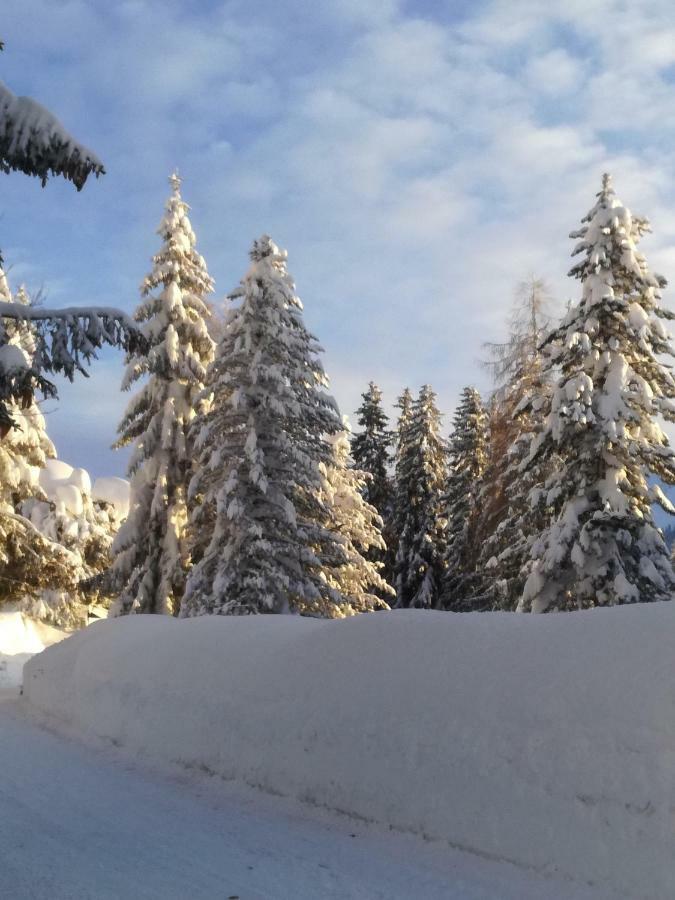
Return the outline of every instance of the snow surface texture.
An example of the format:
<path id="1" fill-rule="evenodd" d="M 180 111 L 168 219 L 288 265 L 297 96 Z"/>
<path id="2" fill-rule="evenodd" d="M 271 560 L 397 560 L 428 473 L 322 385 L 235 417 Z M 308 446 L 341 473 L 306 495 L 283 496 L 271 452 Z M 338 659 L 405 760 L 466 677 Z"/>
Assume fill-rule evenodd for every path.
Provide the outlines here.
<path id="1" fill-rule="evenodd" d="M 98 623 L 26 663 L 24 693 L 31 705 L 90 735 L 111 739 L 151 760 L 178 763 L 376 821 L 444 840 L 460 847 L 550 873 L 596 883 L 618 896 L 658 898 L 675 897 L 674 817 L 675 813 L 675 605 L 667 603 L 535 617 L 495 613 L 465 615 L 409 610 L 328 621 L 287 616 L 170 618 L 136 617 Z"/>
<path id="2" fill-rule="evenodd" d="M 18 611 L 0 612 L 0 692 L 10 689 L 15 690 L 21 685 L 23 666 L 30 657 L 41 652 L 45 647 L 63 639 L 67 636 L 65 632 L 34 621 Z"/>
<path id="3" fill-rule="evenodd" d="M 0 897 L 7 900 L 227 900 L 459 900 L 610 900 L 590 888 L 577 888 L 510 865 L 459 852 L 442 843 L 429 843 L 413 835 L 394 834 L 377 827 L 274 797 L 195 772 L 158 771 L 145 765 L 129 765 L 129 759 L 97 741 L 86 747 L 42 727 L 16 701 L 0 700 L 0 770 L 2 774 L 2 814 L 0 818 Z"/>

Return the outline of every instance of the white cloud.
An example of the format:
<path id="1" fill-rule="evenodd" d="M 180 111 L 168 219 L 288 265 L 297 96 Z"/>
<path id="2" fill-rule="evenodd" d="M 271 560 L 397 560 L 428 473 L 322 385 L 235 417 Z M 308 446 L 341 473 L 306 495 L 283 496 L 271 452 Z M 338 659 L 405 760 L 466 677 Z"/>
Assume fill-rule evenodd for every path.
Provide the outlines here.
<path id="1" fill-rule="evenodd" d="M 566 94 L 581 86 L 584 76 L 586 67 L 580 59 L 572 55 L 562 48 L 555 48 L 540 55 L 534 56 L 528 60 L 525 71 L 525 76 L 528 86 L 533 90 L 548 95 L 558 96 Z"/>
<path id="2" fill-rule="evenodd" d="M 101 153 L 110 173 L 76 198 L 69 187 L 51 184 L 44 194 L 6 178 L 5 224 L 24 264 L 31 264 L 48 286 L 54 277 L 71 300 L 136 303 L 136 286 L 148 266 L 170 169 L 180 167 L 199 241 L 222 295 L 245 271 L 250 240 L 265 230 L 287 247 L 309 322 L 326 346 L 326 366 L 347 413 L 370 378 L 383 381 L 390 402 L 404 384 L 434 383 L 447 414 L 464 382 L 486 383 L 478 362 L 483 339 L 498 339 L 517 282 L 530 271 L 546 276 L 560 302 L 579 291 L 566 276 L 572 244 L 567 235 L 592 203 L 604 169 L 613 171 L 618 192 L 630 206 L 652 217 L 656 232 L 645 244 L 655 267 L 674 277 L 675 193 L 672 182 L 675 120 L 669 69 L 675 62 L 672 13 L 666 0 L 626 6 L 621 0 L 577 0 L 545 6 L 538 0 L 497 0 L 474 10 L 458 25 L 414 14 L 412 4 L 342 0 L 320 5 L 292 0 L 282 6 L 263 0 L 254 19 L 243 0 L 196 9 L 187 4 L 150 0 L 105 6 L 72 1 L 57 8 L 44 0 L 9 0 L 6 19 L 21 24 L 10 30 L 2 60 L 11 87 L 54 103 L 67 124 Z"/>

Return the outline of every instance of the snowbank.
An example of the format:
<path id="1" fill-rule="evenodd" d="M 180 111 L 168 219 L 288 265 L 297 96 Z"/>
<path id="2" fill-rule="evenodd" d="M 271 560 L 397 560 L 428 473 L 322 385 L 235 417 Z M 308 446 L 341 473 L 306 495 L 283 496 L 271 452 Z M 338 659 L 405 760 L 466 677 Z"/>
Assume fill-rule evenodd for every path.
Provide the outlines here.
<path id="1" fill-rule="evenodd" d="M 115 508 L 120 518 L 123 519 L 127 517 L 129 511 L 130 499 L 130 481 L 117 477 L 108 476 L 110 477 L 100 477 L 95 480 L 92 491 L 92 499 L 95 501 L 108 503 Z"/>
<path id="2" fill-rule="evenodd" d="M 23 666 L 28 659 L 44 650 L 46 646 L 67 637 L 65 632 L 34 621 L 17 611 L 0 613 L 0 690 L 15 689 L 21 685 Z"/>
<path id="3" fill-rule="evenodd" d="M 199 767 L 264 788 L 451 842 L 458 846 L 545 871 L 603 884 L 618 896 L 672 898 L 675 889 L 675 603 L 543 616 L 505 614 L 461 615 L 415 611 L 379 613 L 332 621 L 270 616 L 182 620 L 136 616 L 98 623 L 32 659 L 26 666 L 24 690 L 29 703 L 91 734 L 116 740 L 147 758 Z"/>

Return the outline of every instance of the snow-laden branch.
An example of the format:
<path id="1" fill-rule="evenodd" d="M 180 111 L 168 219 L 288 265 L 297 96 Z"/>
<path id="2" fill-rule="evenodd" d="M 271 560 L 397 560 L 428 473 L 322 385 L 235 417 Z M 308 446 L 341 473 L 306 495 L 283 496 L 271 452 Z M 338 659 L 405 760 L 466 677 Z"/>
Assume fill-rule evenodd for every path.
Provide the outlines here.
<path id="1" fill-rule="evenodd" d="M 20 303 L 6 302 L 0 302 L 0 316 L 31 321 L 70 317 L 101 316 L 113 317 L 125 325 L 129 330 L 138 331 L 138 325 L 129 315 L 114 307 L 67 307 L 60 309 L 53 309 L 28 306 Z"/>
<path id="2" fill-rule="evenodd" d="M 44 186 L 49 174 L 61 176 L 73 182 L 79 192 L 90 174 L 98 175 L 106 173 L 102 163 L 94 153 L 76 141 L 53 114 L 39 103 L 27 97 L 17 97 L 0 81 L 0 171 L 18 171 L 40 178 Z"/>
<path id="3" fill-rule="evenodd" d="M 6 403 L 19 404 L 25 408 L 31 404 L 35 391 L 40 391 L 44 397 L 56 397 L 56 388 L 42 373 L 61 373 L 72 380 L 76 372 L 87 376 L 85 365 L 96 358 L 97 350 L 106 345 L 120 347 L 131 353 L 144 354 L 148 349 L 148 343 L 137 323 L 124 313 L 113 308 L 77 307 L 53 310 L 30 307 L 20 303 L 0 302 L 0 439 L 15 425 Z M 8 335 L 2 321 L 9 325 L 8 319 L 14 325 L 28 322 L 33 346 L 29 357 L 15 345 L 7 342 Z"/>
<path id="4" fill-rule="evenodd" d="M 42 309 L 9 302 L 0 302 L 0 319 L 9 319 L 31 323 L 36 346 L 31 367 L 36 371 L 61 372 L 71 379 L 76 371 L 86 375 L 84 364 L 96 357 L 96 351 L 104 345 L 120 347 L 130 352 L 144 352 L 147 348 L 147 342 L 138 325 L 125 312 L 109 307 L 72 307 L 60 309 Z"/>

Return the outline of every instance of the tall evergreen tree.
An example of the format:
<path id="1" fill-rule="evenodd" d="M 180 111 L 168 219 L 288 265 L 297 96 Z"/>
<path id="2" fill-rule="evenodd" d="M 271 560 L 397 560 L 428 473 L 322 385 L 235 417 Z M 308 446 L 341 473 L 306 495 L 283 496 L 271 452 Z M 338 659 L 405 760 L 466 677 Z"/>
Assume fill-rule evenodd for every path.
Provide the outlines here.
<path id="1" fill-rule="evenodd" d="M 445 540 L 445 563 L 440 603 L 444 608 L 459 611 L 476 608 L 477 604 L 469 599 L 476 594 L 478 580 L 476 574 L 476 563 L 479 549 L 476 542 L 477 525 L 479 512 L 478 500 L 487 457 L 487 417 L 478 391 L 471 387 L 466 387 L 454 417 L 454 425 L 450 443 L 447 485 L 443 499 L 444 517 L 446 521 Z"/>
<path id="2" fill-rule="evenodd" d="M 370 382 L 367 391 L 362 394 L 363 402 L 357 411 L 358 423 L 363 429 L 352 437 L 352 455 L 355 467 L 366 476 L 362 484 L 362 490 L 365 500 L 375 508 L 382 520 L 382 545 L 372 545 L 366 555 L 371 562 L 383 563 L 382 575 L 388 581 L 394 582 L 394 566 L 397 544 L 394 516 L 394 482 L 388 471 L 392 458 L 391 448 L 393 435 L 388 428 L 388 418 L 382 406 L 382 393 L 374 382 Z M 381 597 L 388 597 L 386 591 Z"/>
<path id="3" fill-rule="evenodd" d="M 213 357 L 213 344 L 207 329 L 208 310 L 203 298 L 214 289 L 203 258 L 195 248 L 195 237 L 180 190 L 180 179 L 174 174 L 169 178 L 172 191 L 158 230 L 163 243 L 141 288 L 142 301 L 134 314 L 150 344 L 149 354 L 129 353 L 122 389 L 127 390 L 146 375 L 148 379 L 131 400 L 118 429 L 117 447 L 134 444 L 128 472 L 131 478 L 130 514 L 118 533 L 112 548 L 115 556 L 110 572 L 110 585 L 119 596 L 111 614 L 143 613 L 178 614 L 189 563 L 187 545 L 187 489 L 192 470 L 192 454 L 188 439 L 189 428 L 202 401 L 207 368 Z"/>
<path id="4" fill-rule="evenodd" d="M 443 544 L 442 495 L 446 473 L 446 448 L 440 434 L 441 417 L 436 405 L 436 396 L 429 385 L 425 385 L 412 405 L 409 422 L 404 421 L 400 434 L 398 473 L 398 489 L 400 535 L 396 559 L 396 576 L 397 606 L 403 607 L 435 608 L 438 604 L 443 563 Z M 401 417 L 407 414 L 404 406 Z"/>
<path id="5" fill-rule="evenodd" d="M 193 507 L 194 565 L 180 615 L 277 613 L 298 612 L 309 615 L 340 616 L 347 610 L 347 600 L 328 581 L 323 571 L 348 562 L 343 541 L 326 527 L 327 507 L 321 500 L 322 468 L 332 466 L 332 448 L 326 438 L 344 430 L 335 401 L 325 391 L 327 380 L 319 356 L 322 348 L 304 326 L 301 303 L 286 267 L 286 255 L 266 234 L 252 244 L 250 269 L 231 298 L 238 303 L 230 311 L 210 375 L 214 401 L 196 429 L 196 469 L 190 491 Z"/>
<path id="6" fill-rule="evenodd" d="M 385 555 L 385 573 L 391 583 L 396 585 L 396 559 L 400 540 L 403 530 L 411 489 L 407 479 L 407 471 L 403 464 L 405 452 L 408 445 L 408 437 L 412 414 L 413 399 L 410 389 L 406 386 L 395 404 L 399 412 L 394 438 L 394 473 L 392 489 L 392 511 L 387 531 L 387 551 Z"/>
<path id="7" fill-rule="evenodd" d="M 391 513 L 392 493 L 391 482 L 388 471 L 391 455 L 391 434 L 388 428 L 388 418 L 382 406 L 382 393 L 375 383 L 371 381 L 366 392 L 362 394 L 363 401 L 357 412 L 357 421 L 362 430 L 354 434 L 352 438 L 351 452 L 355 466 L 368 476 L 363 488 L 365 500 L 373 506 L 385 520 Z"/>
<path id="8" fill-rule="evenodd" d="M 572 237 L 579 240 L 574 252 L 583 256 L 569 273 L 581 281 L 582 297 L 551 336 L 547 367 L 558 375 L 550 398 L 546 398 L 545 425 L 533 439 L 526 468 L 555 453 L 562 464 L 548 477 L 539 493 L 540 505 L 550 505 L 554 517 L 532 545 L 529 571 L 519 609 L 538 611 L 672 599 L 675 580 L 666 545 L 652 518 L 653 501 L 675 512 L 657 485 L 648 485 L 648 475 L 675 484 L 675 454 L 656 419 L 675 421 L 675 380 L 662 358 L 675 355 L 662 319 L 673 317 L 660 307 L 665 278 L 653 275 L 636 244 L 648 229 L 647 221 L 634 215 L 616 198 L 609 175 L 605 175 L 596 203 Z"/>
<path id="9" fill-rule="evenodd" d="M 345 613 L 355 613 L 389 608 L 384 598 L 391 599 L 396 593 L 381 575 L 383 563 L 373 557 L 376 550 L 381 555 L 386 548 L 382 534 L 383 522 L 376 508 L 363 497 L 368 483 L 365 473 L 354 467 L 350 454 L 349 432 L 347 427 L 332 438 L 333 453 L 330 465 L 321 464 L 322 477 L 321 500 L 326 510 L 325 526 L 342 539 L 346 559 L 335 566 L 323 569 L 328 582 L 346 599 Z"/>

